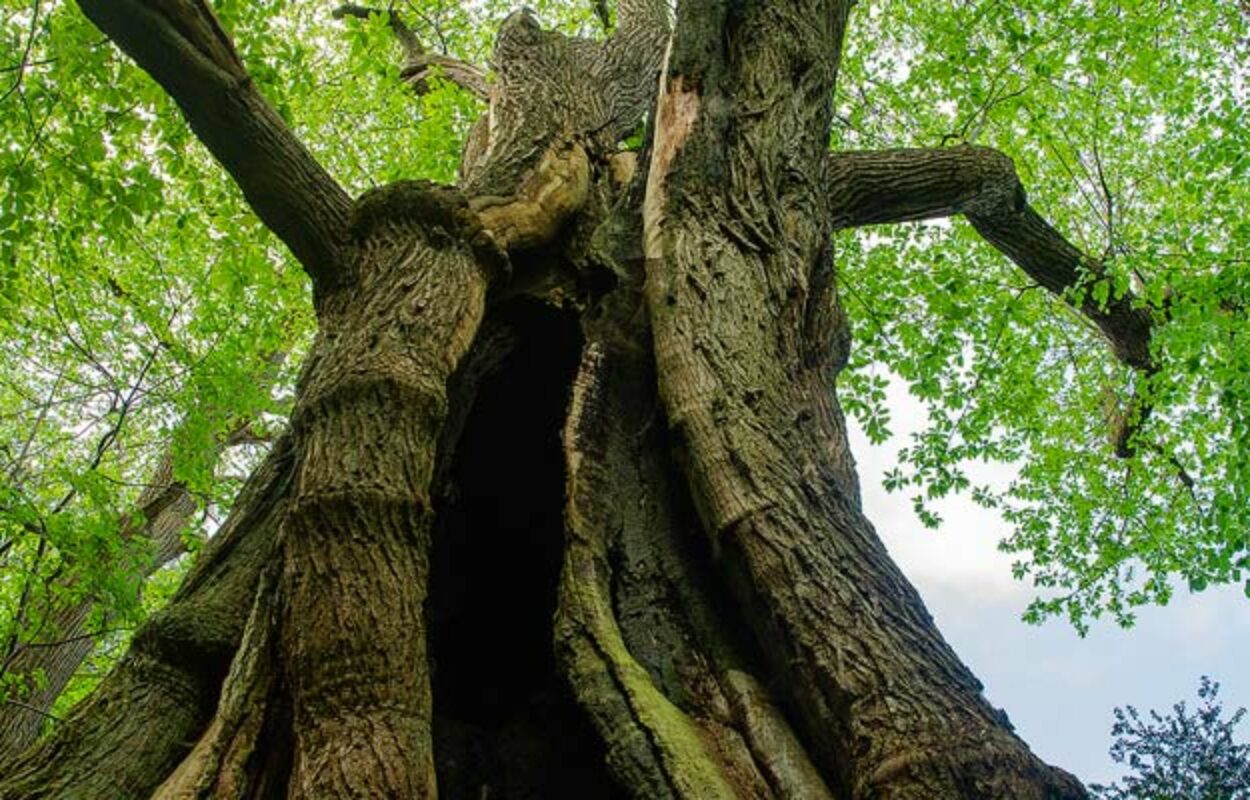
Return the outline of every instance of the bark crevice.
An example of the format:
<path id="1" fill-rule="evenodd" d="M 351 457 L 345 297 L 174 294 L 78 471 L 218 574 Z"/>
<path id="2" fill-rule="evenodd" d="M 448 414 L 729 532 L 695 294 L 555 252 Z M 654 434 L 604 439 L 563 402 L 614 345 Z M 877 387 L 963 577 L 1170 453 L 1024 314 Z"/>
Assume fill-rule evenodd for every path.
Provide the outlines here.
<path id="1" fill-rule="evenodd" d="M 481 344 L 492 350 L 491 339 L 509 341 L 508 354 L 493 361 L 489 374 L 476 377 L 464 424 L 442 484 L 432 553 L 430 593 L 426 605 L 430 626 L 436 770 L 440 797 L 469 800 L 481 798 L 614 797 L 620 794 L 603 769 L 603 750 L 556 668 L 552 648 L 552 619 L 563 549 L 561 500 L 564 476 L 558 437 L 581 339 L 574 317 L 531 299 L 518 297 L 492 309 L 487 324 L 497 332 Z"/>

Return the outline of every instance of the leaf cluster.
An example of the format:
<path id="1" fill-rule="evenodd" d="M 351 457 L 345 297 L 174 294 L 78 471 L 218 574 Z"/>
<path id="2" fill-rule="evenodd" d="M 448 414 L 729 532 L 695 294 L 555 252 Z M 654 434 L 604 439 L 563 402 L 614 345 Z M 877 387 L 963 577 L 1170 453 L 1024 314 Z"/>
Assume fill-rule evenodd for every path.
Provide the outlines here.
<path id="1" fill-rule="evenodd" d="M 1032 203 L 1108 275 L 1075 288 L 1067 304 L 1038 289 L 961 221 L 864 230 L 837 241 L 840 287 L 856 330 L 854 370 L 840 385 L 847 406 L 875 441 L 890 435 L 885 386 L 900 380 L 927 408 L 923 427 L 904 448 L 885 486 L 908 495 L 923 522 L 938 526 L 942 499 L 960 491 L 1004 515 L 1001 548 L 1017 556 L 1015 571 L 1040 590 L 1025 618 L 1065 615 L 1081 630 L 1103 613 L 1126 625 L 1143 603 L 1166 603 L 1178 586 L 1197 591 L 1215 584 L 1242 583 L 1250 596 L 1250 231 L 1250 57 L 1250 15 L 1233 3 L 1034 0 L 1016 3 L 885 2 L 857 12 L 836 106 L 835 147 L 951 146 L 966 142 L 994 146 L 1013 157 Z M 1130 290 L 1155 319 L 1152 375 L 1117 364 L 1096 332 L 1072 307 L 1088 297 L 1103 305 Z M 974 485 L 969 466 L 996 463 L 1013 479 Z M 1129 458 L 1117 457 L 1112 441 L 1125 428 L 1132 432 Z"/>

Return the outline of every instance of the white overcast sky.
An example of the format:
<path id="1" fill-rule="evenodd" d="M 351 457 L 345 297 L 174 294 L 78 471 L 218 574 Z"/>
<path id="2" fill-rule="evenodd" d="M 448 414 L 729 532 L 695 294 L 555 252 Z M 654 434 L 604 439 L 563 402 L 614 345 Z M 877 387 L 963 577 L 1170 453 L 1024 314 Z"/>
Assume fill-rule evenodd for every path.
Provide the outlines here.
<path id="1" fill-rule="evenodd" d="M 1226 711 L 1250 704 L 1250 604 L 1239 585 L 1191 595 L 1181 588 L 1167 607 L 1142 609 L 1136 627 L 1124 631 L 1110 621 L 1096 622 L 1084 640 L 1062 619 L 1036 627 L 1020 622 L 1020 615 L 1034 594 L 1030 586 L 1011 579 L 1011 557 L 997 552 L 995 545 L 1007 528 L 997 515 L 961 498 L 941 504 L 944 526 L 936 532 L 920 526 L 905 495 L 888 495 L 881 486 L 882 473 L 896 462 L 894 453 L 923 418 L 920 405 L 897 386 L 889 392 L 895 439 L 874 448 L 857 428 L 851 431 L 862 482 L 865 509 L 890 551 L 919 590 L 947 640 L 984 683 L 989 700 L 1007 711 L 1017 731 L 1041 757 L 1074 773 L 1085 782 L 1111 782 L 1124 772 L 1108 755 L 1113 708 L 1120 704 L 1165 711 L 1182 698 L 1193 709 L 1200 675 L 1219 681 Z M 1240 739 L 1250 738 L 1250 724 L 1241 725 Z M 1010 480 L 1012 467 L 999 467 L 1002 479 Z"/>

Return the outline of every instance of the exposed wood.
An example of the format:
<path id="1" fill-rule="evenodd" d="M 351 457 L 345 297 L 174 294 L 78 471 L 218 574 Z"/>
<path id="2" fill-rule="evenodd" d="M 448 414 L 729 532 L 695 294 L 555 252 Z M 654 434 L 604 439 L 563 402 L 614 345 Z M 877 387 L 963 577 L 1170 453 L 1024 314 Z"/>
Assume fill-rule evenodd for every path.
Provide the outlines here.
<path id="1" fill-rule="evenodd" d="M 832 798 L 772 695 L 752 673 L 760 666 L 744 652 L 741 624 L 719 588 L 695 519 L 667 458 L 662 420 L 654 403 L 654 377 L 644 319 L 637 313 L 640 300 L 634 287 L 622 287 L 607 297 L 587 328 L 587 339 L 564 433 L 568 475 L 568 539 L 556 624 L 557 650 L 576 695 L 608 745 L 608 763 L 619 782 L 638 798 L 791 797 Z"/>
<path id="2" fill-rule="evenodd" d="M 981 686 L 943 640 L 917 594 L 891 560 L 858 505 L 842 416 L 830 386 L 840 362 L 834 350 L 813 359 L 809 337 L 815 303 L 829 322 L 839 318 L 829 276 L 830 204 L 823 182 L 834 80 L 849 3 L 837 1 L 732 4 L 713 1 L 685 4 L 662 89 L 658 122 L 681 120 L 672 158 L 653 161 L 651 186 L 664 188 L 647 218 L 647 301 L 654 332 L 660 392 L 705 527 L 736 597 L 801 724 L 806 744 L 836 793 L 852 798 L 1084 798 L 1079 782 L 1037 760 L 981 694 Z M 657 151 L 666 149 L 664 131 L 656 131 Z"/>
<path id="3" fill-rule="evenodd" d="M 524 205 L 545 192 L 535 186 L 553 177 L 582 171 L 576 162 L 603 163 L 616 152 L 616 144 L 635 128 L 652 103 L 668 20 L 661 3 L 642 2 L 622 7 L 617 30 L 604 42 L 572 38 L 543 28 L 528 9 L 512 13 L 501 26 L 493 60 L 496 70 L 487 116 L 471 136 L 462 165 L 463 186 L 479 208 L 490 208 L 495 215 L 508 216 L 512 202 Z M 545 225 L 525 227 L 556 232 L 579 208 L 573 204 L 561 204 Z M 574 166 L 552 170 L 551 165 L 566 162 L 574 158 Z M 528 216 L 523 207 L 515 215 Z M 526 236 L 524 246 L 534 245 Z"/>
<path id="4" fill-rule="evenodd" d="M 607 749 L 610 771 L 635 797 L 1000 798 L 1075 800 L 1086 796 L 1076 780 L 1034 757 L 949 647 L 861 511 L 858 482 L 833 384 L 848 355 L 849 333 L 834 282 L 831 240 L 835 227 L 958 210 L 1030 273 L 1068 286 L 1079 259 L 1040 262 L 1032 247 L 1063 251 L 1058 234 L 1024 214 L 1018 183 L 995 155 L 935 170 L 927 200 L 896 187 L 924 171 L 874 178 L 899 163 L 854 154 L 839 162 L 827 153 L 833 90 L 851 3 L 846 0 L 690 0 L 667 48 L 670 13 L 662 0 L 623 0 L 607 41 L 578 40 L 543 29 L 529 11 L 512 14 L 499 31 L 489 112 L 465 150 L 462 190 L 399 182 L 349 203 L 252 89 L 233 49 L 202 1 L 81 3 L 91 16 L 166 87 L 266 221 L 305 263 L 317 287 L 318 336 L 299 384 L 291 433 L 239 506 L 251 535 L 231 534 L 200 567 L 92 702 L 0 781 L 0 798 L 69 797 L 107 777 L 136 797 L 164 783 L 166 796 L 436 797 L 435 716 L 426 617 L 435 508 L 466 420 L 477 382 L 515 343 L 478 339 L 491 294 L 529 293 L 581 314 L 586 343 L 562 438 L 567 470 L 567 541 L 554 634 L 559 666 Z M 650 163 L 620 170 L 618 143 L 651 111 Z M 443 756 L 445 785 L 490 794 L 498 781 Z M 442 716 L 444 737 L 483 730 Z M 200 598 L 213 605 L 209 633 L 201 634 Z M 136 726 L 158 724 L 159 742 L 139 736 Z M 514 265 L 522 288 L 502 286 Z M 395 30 L 411 53 L 412 31 Z"/>

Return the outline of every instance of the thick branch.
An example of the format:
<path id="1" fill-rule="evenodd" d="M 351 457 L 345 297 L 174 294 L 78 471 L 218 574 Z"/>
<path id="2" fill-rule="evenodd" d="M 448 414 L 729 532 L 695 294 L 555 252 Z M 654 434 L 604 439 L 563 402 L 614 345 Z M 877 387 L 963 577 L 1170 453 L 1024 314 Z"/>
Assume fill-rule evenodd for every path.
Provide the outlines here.
<path id="1" fill-rule="evenodd" d="M 230 41 L 204 0 L 79 0 L 84 13 L 146 71 L 175 99 L 198 137 L 230 173 L 261 220 L 285 242 L 323 292 L 342 279 L 347 221 L 351 201 L 345 192 L 318 163 L 257 91 Z"/>
<path id="2" fill-rule="evenodd" d="M 1107 278 L 1101 263 L 1084 255 L 1031 207 L 1010 159 L 996 150 L 978 147 L 834 153 L 830 159 L 830 202 L 835 226 L 840 229 L 873 224 L 909 221 L 963 214 L 977 231 L 1041 286 L 1071 303 L 1068 293 L 1081 284 Z M 1130 292 L 1101 304 L 1088 293 L 1074 306 L 1104 334 L 1117 358 L 1132 368 L 1149 372 L 1154 369 L 1149 347 L 1153 322 L 1149 310 L 1137 306 Z"/>

